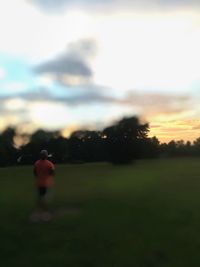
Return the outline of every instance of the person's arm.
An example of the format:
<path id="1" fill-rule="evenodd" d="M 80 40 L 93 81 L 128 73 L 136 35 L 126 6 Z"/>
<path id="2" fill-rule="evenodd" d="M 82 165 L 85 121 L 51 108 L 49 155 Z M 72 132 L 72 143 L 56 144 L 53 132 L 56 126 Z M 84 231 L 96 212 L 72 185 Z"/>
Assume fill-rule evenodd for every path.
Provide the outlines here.
<path id="1" fill-rule="evenodd" d="M 49 167 L 49 175 L 54 176 L 55 176 L 55 168 L 54 164 L 50 162 Z"/>

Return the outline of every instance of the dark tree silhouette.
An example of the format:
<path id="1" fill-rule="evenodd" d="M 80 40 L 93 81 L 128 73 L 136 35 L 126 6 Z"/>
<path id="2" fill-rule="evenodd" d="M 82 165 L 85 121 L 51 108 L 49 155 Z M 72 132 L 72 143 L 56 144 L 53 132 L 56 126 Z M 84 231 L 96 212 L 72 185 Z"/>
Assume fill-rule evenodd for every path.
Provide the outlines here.
<path id="1" fill-rule="evenodd" d="M 90 131 L 84 130 L 86 131 L 81 130 L 83 131 L 77 131 L 73 133 L 72 134 L 69 139 L 69 147 L 70 161 L 73 162 L 86 162 L 101 161 L 105 160 L 103 143 L 102 136 L 101 132 L 97 131 Z"/>
<path id="2" fill-rule="evenodd" d="M 159 156 L 160 152 L 160 143 L 158 139 L 155 136 L 151 138 L 144 138 L 140 140 L 140 145 L 141 149 L 140 158 L 155 158 Z"/>
<path id="3" fill-rule="evenodd" d="M 63 152 L 61 152 L 61 150 L 63 151 L 63 147 L 65 147 L 65 144 L 64 146 L 60 146 L 60 142 L 56 139 L 59 139 L 60 135 L 59 131 L 51 132 L 39 129 L 30 136 L 30 141 L 25 145 L 21 147 L 20 152 L 20 163 L 23 164 L 31 164 L 38 159 L 39 154 L 42 149 L 47 149 L 51 155 L 56 154 L 58 159 L 58 157 L 63 157 Z M 57 140 L 56 144 L 55 145 L 55 140 Z"/>
<path id="4" fill-rule="evenodd" d="M 141 148 L 142 141 L 146 140 L 149 129 L 149 125 L 147 123 L 142 125 L 137 117 L 133 117 L 129 118 L 125 118 L 121 120 L 113 126 L 104 129 L 103 134 L 106 146 L 107 153 L 109 161 L 115 164 L 129 163 L 134 159 L 141 157 L 142 147 Z"/>
<path id="5" fill-rule="evenodd" d="M 196 139 L 193 143 L 193 154 L 196 156 L 200 156 L 200 137 Z"/>
<path id="6" fill-rule="evenodd" d="M 0 166 L 6 166 L 16 164 L 17 152 L 17 150 L 15 146 L 14 145 L 14 140 L 16 133 L 15 129 L 10 127 L 9 127 L 3 131 L 0 136 Z"/>
<path id="7" fill-rule="evenodd" d="M 19 148 L 16 148 L 14 141 L 17 136 L 15 128 L 9 127 L 0 134 L 0 166 L 7 166 L 16 164 L 17 162 L 21 164 L 33 164 L 34 161 L 38 159 L 39 153 L 42 149 L 47 149 L 50 155 L 52 155 L 51 160 L 56 163 L 78 163 L 104 161 L 110 162 L 114 164 L 123 164 L 131 163 L 133 160 L 143 158 L 170 157 L 200 156 L 200 137 L 196 139 L 193 143 L 189 141 L 185 143 L 182 139 L 177 141 L 173 140 L 168 143 L 160 143 L 156 137 L 148 138 L 149 127 L 148 123 L 141 123 L 138 117 L 131 117 L 127 118 L 124 118 L 102 131 L 79 130 L 72 133 L 69 139 L 63 137 L 59 131 L 47 131 L 40 129 L 29 136 L 29 142 Z"/>

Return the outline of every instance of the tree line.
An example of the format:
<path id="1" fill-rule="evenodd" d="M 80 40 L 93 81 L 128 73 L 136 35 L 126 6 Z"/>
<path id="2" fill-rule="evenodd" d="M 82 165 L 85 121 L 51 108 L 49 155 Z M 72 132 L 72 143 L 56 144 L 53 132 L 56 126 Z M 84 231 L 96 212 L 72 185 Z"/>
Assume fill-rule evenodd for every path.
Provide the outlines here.
<path id="1" fill-rule="evenodd" d="M 168 157 L 200 156 L 200 137 L 193 142 L 180 140 L 176 141 L 173 140 L 168 143 L 160 143 L 157 137 L 147 137 L 150 129 L 148 123 L 141 123 L 138 117 L 134 117 L 124 118 L 112 125 L 100 131 L 80 130 L 73 132 L 68 139 L 63 137 L 59 131 L 46 131 L 42 129 L 37 130 L 33 134 L 29 136 L 29 140 L 26 144 L 16 147 L 14 141 L 17 134 L 15 128 L 10 127 L 4 130 L 0 135 L 0 166 L 9 166 L 19 164 L 32 164 L 38 159 L 39 153 L 42 149 L 48 150 L 50 159 L 55 163 L 73 163 L 96 162 L 104 161 L 113 163 L 114 164 L 127 164 L 132 162 L 137 159 L 149 158 Z"/>

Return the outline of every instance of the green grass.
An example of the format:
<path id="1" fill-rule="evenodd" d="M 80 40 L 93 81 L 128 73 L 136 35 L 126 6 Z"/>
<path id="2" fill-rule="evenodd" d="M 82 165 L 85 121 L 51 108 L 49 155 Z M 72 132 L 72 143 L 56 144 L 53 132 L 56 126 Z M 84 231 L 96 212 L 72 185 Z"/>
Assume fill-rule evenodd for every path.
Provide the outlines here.
<path id="1" fill-rule="evenodd" d="M 200 159 L 171 159 L 169 160 L 157 160 L 139 161 L 132 165 L 115 167 L 105 163 L 61 166 L 57 166 L 56 184 L 54 190 L 54 201 L 51 205 L 52 209 L 57 210 L 64 208 L 77 208 L 80 212 L 76 214 L 65 214 L 51 222 L 35 224 L 30 222 L 29 217 L 34 207 L 36 195 L 31 167 L 17 167 L 0 169 L 0 262 L 3 267 L 23 266 L 34 267 L 140 267 L 200 267 Z"/>

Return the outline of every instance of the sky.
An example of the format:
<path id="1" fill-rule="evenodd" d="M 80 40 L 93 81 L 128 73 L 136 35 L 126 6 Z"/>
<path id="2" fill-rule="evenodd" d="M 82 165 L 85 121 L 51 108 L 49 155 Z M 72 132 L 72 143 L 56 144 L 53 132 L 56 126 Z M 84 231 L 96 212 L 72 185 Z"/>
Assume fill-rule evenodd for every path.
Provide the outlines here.
<path id="1" fill-rule="evenodd" d="M 194 140 L 200 136 L 200 55 L 199 51 L 200 43 L 200 0 L 104 0 L 100 1 L 92 0 L 5 0 L 0 2 L 0 32 L 1 36 L 0 49 L 0 131 L 11 125 L 17 127 L 19 133 L 31 132 L 39 128 L 50 130 L 61 129 L 64 136 L 68 136 L 74 130 L 83 128 L 100 130 L 124 117 L 137 115 L 145 122 L 149 122 L 151 130 L 150 137 L 155 135 L 163 142 L 167 142 L 173 139 Z"/>

